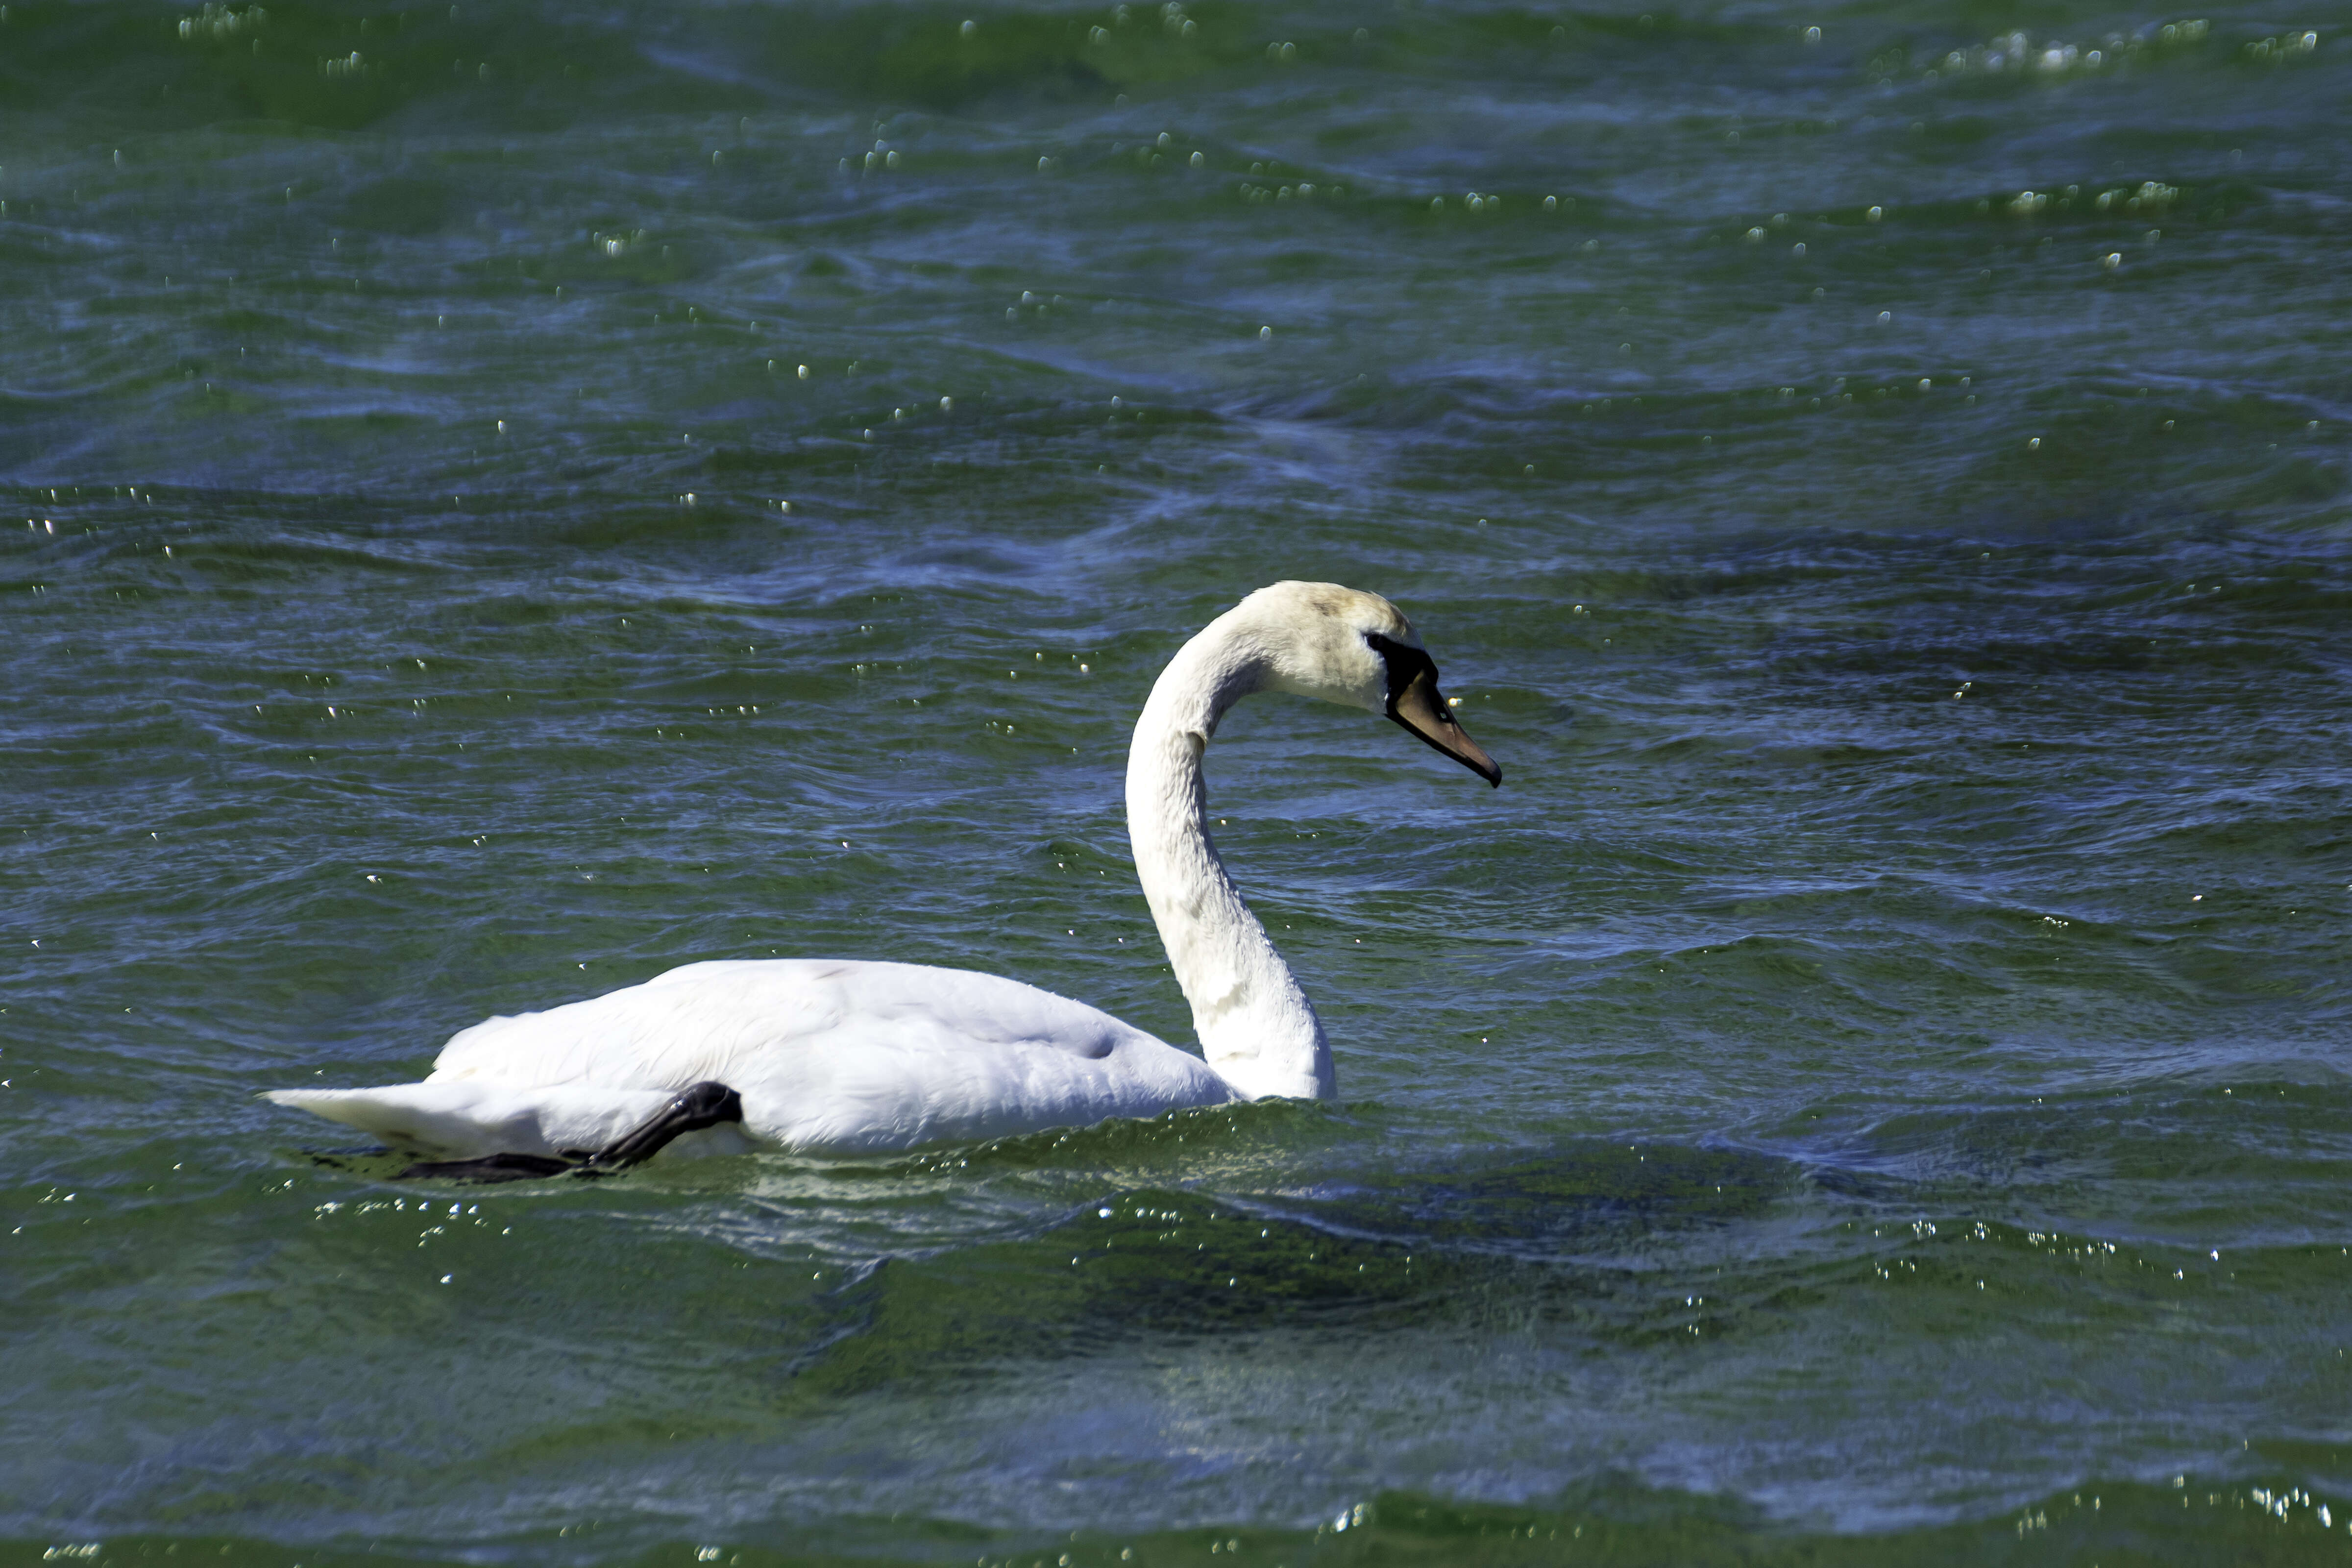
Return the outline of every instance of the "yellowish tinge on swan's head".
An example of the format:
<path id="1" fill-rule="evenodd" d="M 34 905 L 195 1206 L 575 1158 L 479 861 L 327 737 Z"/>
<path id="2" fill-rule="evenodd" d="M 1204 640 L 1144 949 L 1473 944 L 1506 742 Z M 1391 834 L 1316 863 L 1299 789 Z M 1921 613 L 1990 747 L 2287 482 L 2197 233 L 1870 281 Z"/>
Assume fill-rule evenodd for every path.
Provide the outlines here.
<path id="1" fill-rule="evenodd" d="M 1314 622 L 1337 623 L 1360 635 L 1378 635 L 1413 647 L 1422 646 L 1408 619 L 1397 607 L 1380 595 L 1329 583 L 1286 581 L 1266 585 L 1245 597 L 1241 607 L 1256 608 L 1292 622 L 1302 628 Z"/>
<path id="2" fill-rule="evenodd" d="M 1389 689 L 1385 664 L 1370 640 L 1375 637 L 1414 648 L 1422 647 L 1408 620 L 1391 602 L 1377 595 L 1329 583 L 1282 582 L 1256 590 L 1228 614 L 1257 646 L 1266 688 L 1346 704 L 1376 712 L 1382 710 Z"/>

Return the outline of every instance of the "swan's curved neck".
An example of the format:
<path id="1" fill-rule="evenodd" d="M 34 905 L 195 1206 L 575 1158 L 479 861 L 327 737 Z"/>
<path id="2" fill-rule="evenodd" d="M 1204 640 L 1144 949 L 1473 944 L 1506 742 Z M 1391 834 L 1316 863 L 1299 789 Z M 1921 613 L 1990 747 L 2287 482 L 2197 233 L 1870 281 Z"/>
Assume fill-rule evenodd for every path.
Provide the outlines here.
<path id="1" fill-rule="evenodd" d="M 1233 702 L 1267 684 L 1265 658 L 1244 625 L 1230 615 L 1213 623 L 1182 647 L 1157 680 L 1136 728 L 1127 777 L 1128 816 L 1137 872 L 1178 982 L 1192 1007 L 1197 1035 L 1210 1066 L 1244 1098 L 1330 1098 L 1337 1092 L 1331 1055 L 1314 1008 L 1226 873 L 1207 831 L 1202 756 L 1219 721 Z"/>

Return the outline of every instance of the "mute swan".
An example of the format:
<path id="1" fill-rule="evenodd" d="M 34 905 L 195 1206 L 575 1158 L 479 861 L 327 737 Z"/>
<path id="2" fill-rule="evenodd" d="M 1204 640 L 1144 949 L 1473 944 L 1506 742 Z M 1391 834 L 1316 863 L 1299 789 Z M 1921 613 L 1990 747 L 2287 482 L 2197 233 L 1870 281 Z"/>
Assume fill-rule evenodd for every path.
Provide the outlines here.
<path id="1" fill-rule="evenodd" d="M 882 962 L 787 960 L 693 963 L 624 990 L 517 1017 L 495 1016 L 453 1036 L 424 1082 L 367 1089 L 277 1090 L 266 1096 L 439 1158 L 404 1173 L 501 1179 L 632 1165 L 686 1132 L 709 1151 L 756 1145 L 837 1153 L 877 1152 L 1270 1097 L 1329 1098 L 1337 1091 L 1331 1054 L 1314 1008 L 1228 877 L 1207 832 L 1202 757 L 1223 715 L 1238 699 L 1261 690 L 1286 691 L 1383 713 L 1496 785 L 1501 770 L 1461 728 L 1437 686 L 1436 668 L 1403 616 L 1379 595 L 1326 584 L 1282 582 L 1255 592 L 1185 643 L 1156 681 L 1135 729 L 1125 790 L 1136 869 L 1207 1059 L 1198 1058 L 1094 1008 L 1012 980 L 966 971 Z"/>

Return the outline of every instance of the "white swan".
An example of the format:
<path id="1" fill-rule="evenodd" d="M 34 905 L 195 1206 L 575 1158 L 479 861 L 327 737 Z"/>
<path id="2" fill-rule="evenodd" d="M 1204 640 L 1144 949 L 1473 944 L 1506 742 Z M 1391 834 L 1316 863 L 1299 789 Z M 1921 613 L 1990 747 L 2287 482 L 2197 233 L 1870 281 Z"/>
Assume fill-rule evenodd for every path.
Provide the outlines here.
<path id="1" fill-rule="evenodd" d="M 890 1151 L 1265 1097 L 1328 1098 L 1336 1092 L 1332 1058 L 1315 1010 L 1228 877 L 1207 832 L 1202 756 L 1224 711 L 1244 695 L 1284 690 L 1384 713 L 1496 784 L 1501 771 L 1457 723 L 1410 623 L 1382 597 L 1333 584 L 1285 582 L 1256 591 L 1188 641 L 1158 679 L 1136 727 L 1126 784 L 1129 831 L 1139 878 L 1195 1025 L 1205 1062 L 1090 1006 L 1007 979 L 965 971 L 889 963 L 803 960 L 691 963 L 630 988 L 517 1017 L 494 1017 L 454 1035 L 422 1083 L 364 1089 L 278 1090 L 267 1097 L 455 1163 L 414 1166 L 414 1173 L 496 1178 L 635 1163 L 685 1132 L 710 1152 L 754 1144 L 843 1154 Z"/>

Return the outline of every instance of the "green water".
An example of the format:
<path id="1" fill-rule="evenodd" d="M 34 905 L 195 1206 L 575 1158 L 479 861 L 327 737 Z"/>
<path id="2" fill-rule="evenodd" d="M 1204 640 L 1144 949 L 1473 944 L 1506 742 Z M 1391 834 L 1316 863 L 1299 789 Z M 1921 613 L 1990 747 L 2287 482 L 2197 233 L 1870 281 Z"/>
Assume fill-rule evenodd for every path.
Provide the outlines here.
<path id="1" fill-rule="evenodd" d="M 9 4 L 0 15 L 0 1560 L 592 1563 L 2326 1562 L 2352 1557 L 2352 15 L 2340 4 L 2189 16 L 2056 3 L 1593 9 L 1341 5 L 965 12 L 925 7 Z M 454 1029 L 716 958 L 843 954 L 989 969 L 1190 1038 L 1125 854 L 1123 746 L 1151 677 L 1187 634 L 1278 577 L 1339 579 L 1401 603 L 1508 782 L 1494 793 L 1383 722 L 1273 697 L 1237 710 L 1209 762 L 1220 845 L 1330 1028 L 1343 1094 L 853 1163 L 748 1156 L 490 1190 L 391 1181 L 399 1162 L 255 1092 L 414 1078 Z"/>

